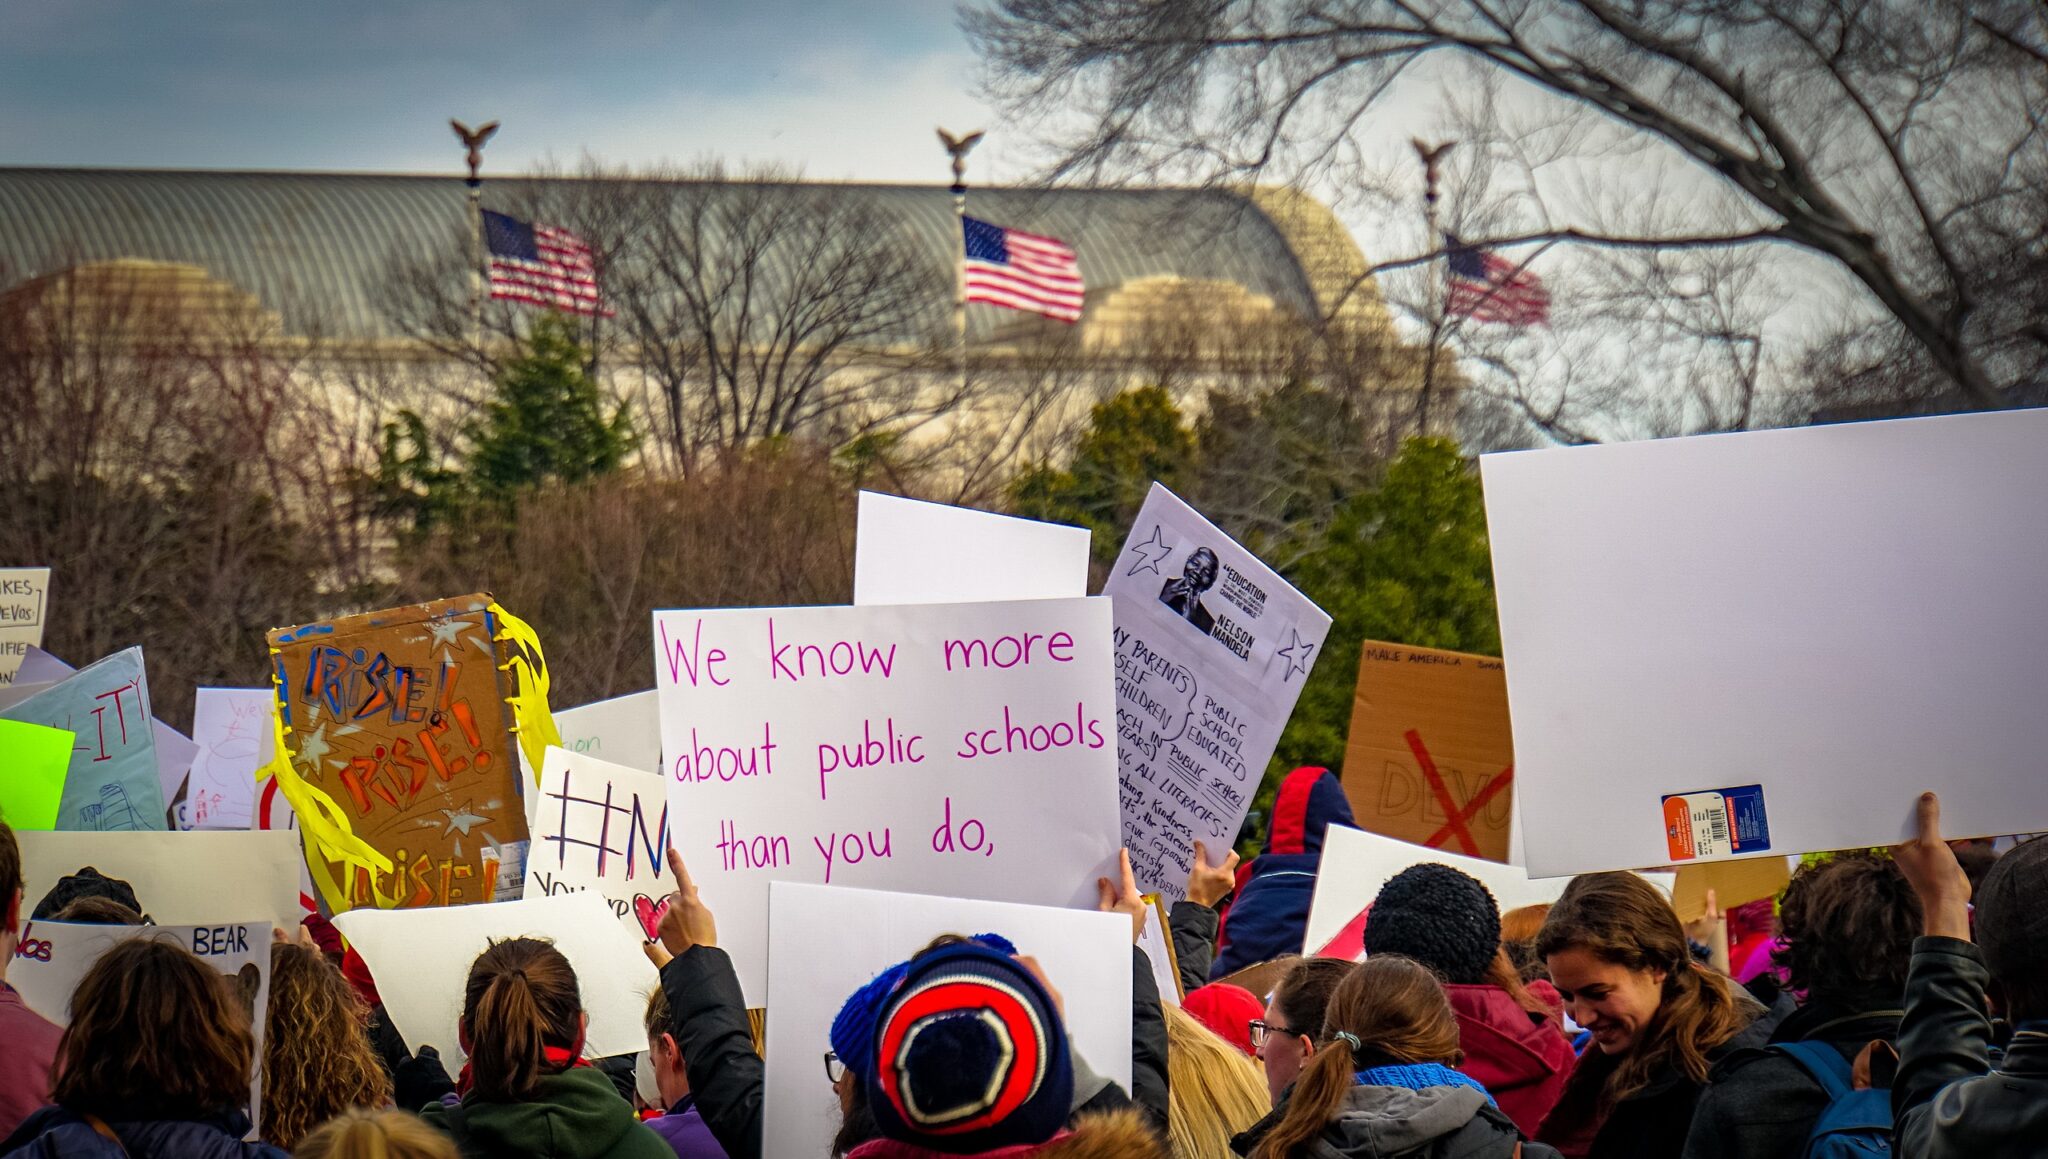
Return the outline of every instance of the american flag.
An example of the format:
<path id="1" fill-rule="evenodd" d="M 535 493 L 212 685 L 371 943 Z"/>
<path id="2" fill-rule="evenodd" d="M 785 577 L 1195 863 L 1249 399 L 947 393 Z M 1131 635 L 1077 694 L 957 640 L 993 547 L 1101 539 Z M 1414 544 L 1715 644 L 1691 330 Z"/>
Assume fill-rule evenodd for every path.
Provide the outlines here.
<path id="1" fill-rule="evenodd" d="M 490 296 L 494 299 L 508 299 L 578 314 L 612 317 L 615 313 L 600 300 L 591 246 L 576 235 L 545 224 L 523 222 L 504 214 L 483 210 L 483 229 L 489 255 Z"/>
<path id="2" fill-rule="evenodd" d="M 1076 255 L 1070 246 L 1055 239 L 1008 229 L 969 217 L 963 217 L 965 299 L 1032 312 L 1071 323 L 1080 320 L 1084 299 L 1084 286 Z"/>
<path id="3" fill-rule="evenodd" d="M 1518 268 L 1516 263 L 1486 251 L 1464 246 L 1455 235 L 1446 234 L 1448 269 L 1447 315 L 1468 317 L 1477 322 L 1497 322 L 1521 327 L 1547 322 L 1550 295 L 1536 274 Z"/>

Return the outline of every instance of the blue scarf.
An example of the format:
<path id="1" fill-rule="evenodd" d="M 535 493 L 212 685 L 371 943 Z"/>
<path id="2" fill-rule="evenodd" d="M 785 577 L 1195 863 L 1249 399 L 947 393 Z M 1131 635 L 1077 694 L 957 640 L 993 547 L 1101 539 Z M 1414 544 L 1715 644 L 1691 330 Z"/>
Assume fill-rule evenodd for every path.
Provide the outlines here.
<path id="1" fill-rule="evenodd" d="M 1419 1090 L 1451 1086 L 1463 1086 L 1476 1090 L 1486 1097 L 1489 1104 L 1497 1105 L 1493 1097 L 1479 1082 L 1456 1070 L 1438 1063 L 1377 1065 L 1355 1073 L 1356 1084 Z"/>

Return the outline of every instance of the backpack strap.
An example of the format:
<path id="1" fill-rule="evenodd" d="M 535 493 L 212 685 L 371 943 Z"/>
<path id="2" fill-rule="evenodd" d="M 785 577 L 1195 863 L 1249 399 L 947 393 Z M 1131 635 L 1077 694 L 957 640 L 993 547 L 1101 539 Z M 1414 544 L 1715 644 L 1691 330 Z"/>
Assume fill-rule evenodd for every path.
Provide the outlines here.
<path id="1" fill-rule="evenodd" d="M 1791 1058 L 1817 1083 L 1822 1087 L 1830 1103 L 1841 1099 L 1854 1091 L 1851 1064 L 1840 1053 L 1827 1043 L 1815 1041 L 1772 1044 L 1767 1050 Z"/>

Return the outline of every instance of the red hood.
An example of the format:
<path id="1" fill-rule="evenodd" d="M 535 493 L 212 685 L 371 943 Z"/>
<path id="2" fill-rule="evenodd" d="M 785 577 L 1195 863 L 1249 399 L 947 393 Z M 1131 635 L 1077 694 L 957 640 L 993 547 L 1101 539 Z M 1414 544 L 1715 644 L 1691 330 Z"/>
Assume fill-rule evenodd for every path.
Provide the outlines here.
<path id="1" fill-rule="evenodd" d="M 1465 1059 L 1458 1069 L 1488 1088 L 1506 1114 L 1530 1136 L 1559 1096 L 1574 1062 L 1574 1054 L 1555 1019 L 1535 1019 L 1504 990 L 1491 984 L 1444 986 L 1458 1023 Z"/>

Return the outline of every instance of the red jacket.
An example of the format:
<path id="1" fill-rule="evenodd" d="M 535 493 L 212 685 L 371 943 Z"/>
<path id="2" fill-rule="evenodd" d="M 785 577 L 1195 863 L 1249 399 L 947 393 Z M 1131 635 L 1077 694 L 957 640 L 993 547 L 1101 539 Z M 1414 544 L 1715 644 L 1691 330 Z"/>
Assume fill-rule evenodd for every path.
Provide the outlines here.
<path id="1" fill-rule="evenodd" d="M 1560 1097 L 1576 1057 L 1555 1019 L 1540 1019 L 1524 1010 L 1505 990 L 1490 984 L 1445 986 L 1459 1026 L 1460 1044 L 1466 1058 L 1458 1069 L 1483 1085 L 1526 1137 L 1533 1137 L 1538 1126 Z"/>

